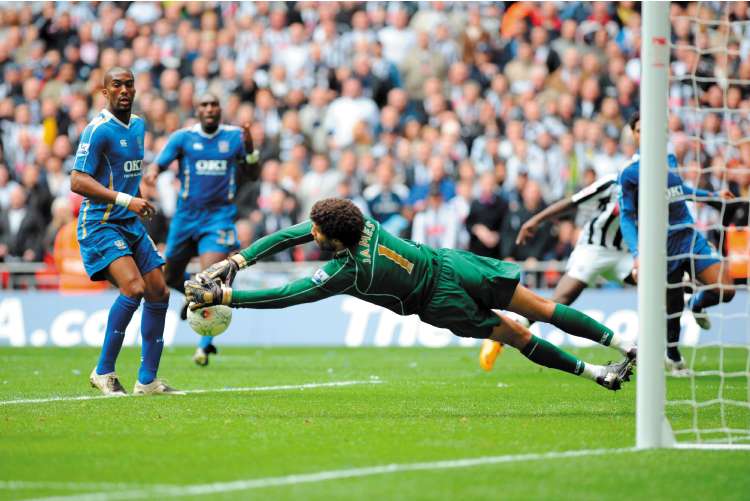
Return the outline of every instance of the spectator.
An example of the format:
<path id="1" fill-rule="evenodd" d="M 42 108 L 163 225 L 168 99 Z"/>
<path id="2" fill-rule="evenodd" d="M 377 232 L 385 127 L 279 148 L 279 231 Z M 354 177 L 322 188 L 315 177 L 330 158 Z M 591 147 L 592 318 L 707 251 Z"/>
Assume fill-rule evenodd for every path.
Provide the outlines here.
<path id="1" fill-rule="evenodd" d="M 500 257 L 501 228 L 508 211 L 507 201 L 498 193 L 498 188 L 494 174 L 487 172 L 480 176 L 478 197 L 472 203 L 465 223 L 470 235 L 468 250 L 478 255 L 496 258 Z M 511 239 L 513 235 L 505 235 L 504 238 Z"/>
<path id="2" fill-rule="evenodd" d="M 429 169 L 429 181 L 427 184 L 415 185 L 412 189 L 409 195 L 409 205 L 414 206 L 415 210 L 419 211 L 424 208 L 428 194 L 433 186 L 437 186 L 443 195 L 443 200 L 451 200 L 455 195 L 455 182 L 447 176 L 445 168 L 445 163 L 442 157 L 437 155 L 430 158 L 428 167 Z"/>
<path id="3" fill-rule="evenodd" d="M 404 228 L 404 222 L 401 217 L 401 212 L 408 199 L 409 193 L 405 185 L 396 182 L 394 168 L 392 162 L 387 159 L 382 159 L 377 167 L 377 181 L 364 190 L 363 195 L 372 217 L 382 224 L 399 229 L 398 233 Z"/>
<path id="4" fill-rule="evenodd" d="M 7 261 L 25 261 L 29 262 L 40 261 L 43 255 L 43 241 L 45 226 L 42 217 L 34 208 L 27 205 L 27 195 L 25 190 L 22 186 L 18 185 L 10 189 L 8 210 L 0 212 L 0 259 Z"/>
<path id="5" fill-rule="evenodd" d="M 40 173 L 39 168 L 35 165 L 29 165 L 24 171 L 22 177 L 22 184 L 26 193 L 26 205 L 41 218 L 45 227 L 50 221 L 52 215 L 50 211 L 52 203 L 52 197 L 49 189 L 46 183 L 40 179 Z"/>
<path id="6" fill-rule="evenodd" d="M 517 261 L 538 260 L 548 252 L 552 244 L 549 223 L 543 223 L 532 238 L 523 245 L 516 245 L 514 236 L 518 234 L 521 225 L 534 215 L 544 209 L 544 205 L 539 184 L 535 181 L 529 179 L 521 192 L 521 203 L 510 203 L 508 214 L 504 220 L 501 232 L 504 238 L 501 243 L 501 255 L 510 257 Z"/>
<path id="7" fill-rule="evenodd" d="M 288 211 L 287 196 L 283 190 L 277 189 L 272 191 L 269 197 L 267 206 L 263 209 L 258 210 L 252 213 L 250 219 L 253 224 L 253 239 L 257 239 L 275 232 L 279 230 L 293 225 L 294 221 Z M 293 260 L 293 249 L 286 249 L 288 250 L 269 256 L 266 260 L 273 261 L 288 262 Z"/>
<path id="8" fill-rule="evenodd" d="M 405 56 L 416 43 L 416 37 L 412 29 L 408 27 L 409 15 L 403 8 L 396 8 L 390 15 L 389 25 L 381 29 L 378 33 L 378 40 L 383 44 L 383 54 L 385 59 L 400 67 Z"/>
<path id="9" fill-rule="evenodd" d="M 446 70 L 446 64 L 442 54 L 438 51 L 434 51 L 430 46 L 430 35 L 426 32 L 419 32 L 417 35 L 417 43 L 405 56 L 401 65 L 405 89 L 412 99 L 424 99 L 423 89 L 425 81 L 429 78 L 444 78 Z"/>
<path id="10" fill-rule="evenodd" d="M 450 205 L 446 204 L 439 185 L 435 184 L 430 187 L 424 211 L 415 214 L 412 226 L 411 239 L 416 242 L 425 244 L 435 248 L 457 248 L 459 228 L 457 216 Z"/>
<path id="11" fill-rule="evenodd" d="M 361 84 L 357 79 L 349 78 L 343 83 L 342 96 L 331 103 L 325 115 L 324 124 L 325 129 L 330 135 L 329 146 L 335 150 L 349 146 L 353 140 L 352 130 L 357 122 L 363 121 L 374 129 L 378 122 L 378 110 L 373 100 L 361 96 Z"/>
<path id="12" fill-rule="evenodd" d="M 74 220 L 73 212 L 70 199 L 66 197 L 64 198 L 58 198 L 53 201 L 51 208 L 51 221 L 46 229 L 43 241 L 43 247 L 45 252 L 53 255 L 55 242 L 58 232 L 67 224 Z"/>
<path id="13" fill-rule="evenodd" d="M 336 192 L 336 187 L 341 179 L 340 173 L 331 169 L 328 157 L 319 154 L 312 157 L 311 170 L 303 176 L 301 183 L 296 193 L 299 199 L 301 212 L 306 215 L 317 200 L 330 197 L 335 196 Z"/>
<path id="14" fill-rule="evenodd" d="M 9 170 L 7 166 L 1 163 L 0 164 L 0 212 L 8 209 L 10 204 L 10 194 L 14 187 L 19 185 L 11 179 Z"/>

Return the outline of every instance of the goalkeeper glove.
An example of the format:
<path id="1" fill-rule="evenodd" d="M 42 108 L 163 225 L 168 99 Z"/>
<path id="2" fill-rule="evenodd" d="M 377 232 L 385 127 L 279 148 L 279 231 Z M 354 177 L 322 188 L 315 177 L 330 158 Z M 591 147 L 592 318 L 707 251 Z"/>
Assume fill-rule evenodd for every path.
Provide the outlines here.
<path id="1" fill-rule="evenodd" d="M 202 283 L 219 282 L 230 287 L 238 271 L 246 266 L 246 262 L 241 254 L 236 254 L 228 258 L 212 265 L 205 270 L 196 275 L 196 280 Z"/>
<path id="2" fill-rule="evenodd" d="M 224 285 L 212 280 L 204 283 L 194 280 L 189 280 L 184 282 L 185 296 L 191 310 L 195 310 L 202 307 L 221 304 L 230 305 L 231 301 L 232 289 Z"/>

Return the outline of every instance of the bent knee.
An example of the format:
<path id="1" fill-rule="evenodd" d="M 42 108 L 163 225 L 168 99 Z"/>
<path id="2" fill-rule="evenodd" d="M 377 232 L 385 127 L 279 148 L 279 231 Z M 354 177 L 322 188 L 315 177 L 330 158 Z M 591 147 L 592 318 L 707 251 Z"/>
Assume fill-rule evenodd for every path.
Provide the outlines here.
<path id="1" fill-rule="evenodd" d="M 170 294 L 169 288 L 168 288 L 166 283 L 161 283 L 163 284 L 156 285 L 149 288 L 145 291 L 145 296 L 148 301 L 157 302 L 164 302 L 168 301 Z"/>
<path id="2" fill-rule="evenodd" d="M 139 300 L 144 297 L 146 291 L 145 284 L 144 280 L 140 277 L 134 277 L 118 285 L 122 294 L 128 297 Z"/>
<path id="3" fill-rule="evenodd" d="M 526 346 L 530 340 L 532 335 L 530 331 L 522 326 L 517 322 L 505 316 L 498 314 L 502 322 L 496 326 L 492 332 L 491 339 L 501 342 L 520 350 Z"/>
<path id="4" fill-rule="evenodd" d="M 551 299 L 540 296 L 537 296 L 534 300 L 534 307 L 530 310 L 528 315 L 523 315 L 531 321 L 536 321 L 549 322 L 554 313 L 557 303 Z"/>

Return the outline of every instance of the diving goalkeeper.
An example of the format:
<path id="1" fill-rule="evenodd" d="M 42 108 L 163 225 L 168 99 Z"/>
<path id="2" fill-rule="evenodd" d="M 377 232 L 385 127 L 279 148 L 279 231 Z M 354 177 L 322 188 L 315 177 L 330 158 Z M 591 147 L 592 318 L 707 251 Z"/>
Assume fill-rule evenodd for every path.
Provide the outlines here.
<path id="1" fill-rule="evenodd" d="M 466 251 L 433 248 L 395 237 L 383 230 L 375 220 L 364 217 L 358 208 L 348 200 L 331 198 L 315 202 L 309 220 L 260 239 L 238 254 L 213 265 L 185 283 L 185 293 L 193 309 L 214 304 L 222 304 L 238 308 L 281 308 L 320 300 L 337 294 L 347 294 L 381 306 L 401 315 L 418 314 L 422 320 L 434 326 L 448 329 L 458 336 L 484 339 L 489 338 L 515 347 L 532 362 L 587 378 L 610 390 L 617 390 L 629 379 L 635 360 L 626 356 L 621 362 L 602 366 L 586 363 L 546 341 L 535 336 L 526 328 L 494 310 L 501 309 L 512 311 L 531 320 L 549 322 L 565 332 L 617 348 L 622 342 L 618 334 L 579 311 L 538 296 L 519 283 L 520 269 L 516 264 L 478 256 Z M 334 251 L 334 257 L 312 275 L 278 288 L 259 290 L 233 290 L 229 287 L 238 271 L 269 255 L 314 240 L 322 250 Z"/>

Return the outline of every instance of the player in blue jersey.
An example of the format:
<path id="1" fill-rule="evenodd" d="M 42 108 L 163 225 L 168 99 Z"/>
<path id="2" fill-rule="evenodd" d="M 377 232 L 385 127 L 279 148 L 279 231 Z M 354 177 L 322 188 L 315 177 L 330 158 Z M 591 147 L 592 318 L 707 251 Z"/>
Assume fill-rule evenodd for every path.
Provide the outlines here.
<path id="1" fill-rule="evenodd" d="M 722 267 L 720 256 L 704 236 L 694 229 L 694 222 L 688 210 L 686 202 L 690 196 L 701 197 L 718 197 L 727 200 L 735 197 L 728 189 L 712 192 L 701 189 L 694 189 L 684 183 L 674 170 L 677 166 L 676 158 L 670 154 L 667 160 L 669 169 L 667 181 L 667 194 L 669 202 L 667 248 L 668 261 L 667 318 L 667 365 L 674 375 L 688 375 L 687 369 L 677 346 L 680 333 L 680 316 L 684 306 L 683 290 L 680 284 L 685 271 L 707 287 L 694 294 L 688 304 L 698 324 L 704 329 L 710 329 L 710 322 L 703 309 L 724 302 L 729 302 L 734 296 L 734 286 L 727 266 Z M 619 201 L 622 234 L 629 250 L 634 255 L 634 267 L 633 278 L 637 281 L 638 261 L 638 188 L 640 161 L 637 154 L 621 173 L 619 178 L 620 190 Z M 629 121 L 635 144 L 639 148 L 640 136 L 640 117 L 636 112 Z"/>
<path id="2" fill-rule="evenodd" d="M 115 363 L 123 342 L 126 328 L 141 302 L 145 298 L 141 325 L 142 341 L 142 358 L 133 394 L 182 394 L 156 377 L 163 346 L 163 333 L 169 293 L 161 267 L 165 263 L 138 217 L 147 218 L 153 214 L 155 208 L 138 194 L 144 150 L 145 121 L 131 112 L 135 92 L 133 72 L 116 66 L 105 74 L 103 92 L 107 99 L 107 107 L 83 130 L 71 175 L 71 189 L 84 197 L 78 221 L 78 239 L 85 269 L 92 280 L 109 280 L 121 291 L 110 310 L 100 358 L 90 377 L 90 383 L 107 395 L 126 395 L 115 371 Z"/>
<path id="3" fill-rule="evenodd" d="M 175 160 L 179 161 L 178 177 L 181 183 L 176 213 L 170 225 L 166 249 L 166 281 L 169 286 L 183 293 L 186 266 L 195 255 L 199 256 L 201 269 L 223 260 L 239 247 L 234 222 L 237 211 L 232 202 L 237 188 L 237 179 L 258 178 L 258 152 L 254 151 L 248 123 L 242 128 L 221 124 L 221 110 L 219 99 L 210 92 L 199 97 L 197 109 L 199 124 L 173 133 L 146 175 L 146 182 L 154 182 L 159 172 L 166 169 Z M 198 365 L 207 366 L 209 354 L 217 353 L 210 336 L 201 337 L 193 359 Z M 186 315 L 186 307 L 182 307 L 182 316 Z"/>

